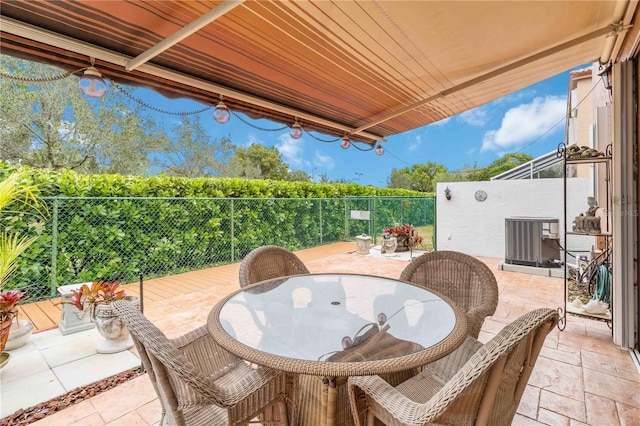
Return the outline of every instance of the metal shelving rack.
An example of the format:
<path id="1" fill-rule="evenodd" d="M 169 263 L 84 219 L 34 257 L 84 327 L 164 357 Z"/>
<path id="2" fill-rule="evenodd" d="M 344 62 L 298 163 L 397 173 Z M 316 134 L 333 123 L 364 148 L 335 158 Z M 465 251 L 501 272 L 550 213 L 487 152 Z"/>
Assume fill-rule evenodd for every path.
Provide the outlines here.
<path id="1" fill-rule="evenodd" d="M 564 212 L 564 222 L 563 226 L 564 230 L 563 258 L 564 280 L 564 297 L 563 306 L 557 308 L 560 315 L 560 320 L 557 327 L 561 330 L 564 330 L 566 326 L 567 304 L 568 294 L 568 284 L 569 276 L 568 271 L 567 256 L 570 251 L 567 246 L 567 235 L 575 235 L 601 237 L 605 237 L 605 247 L 599 257 L 591 260 L 611 267 L 612 263 L 611 236 L 611 232 L 576 232 L 568 230 L 567 196 L 567 173 L 569 166 L 573 165 L 588 164 L 596 164 L 601 163 L 605 164 L 605 207 L 606 211 L 605 220 L 607 230 L 611 229 L 610 217 L 611 201 L 611 196 L 609 188 L 610 176 L 610 167 L 612 156 L 612 146 L 608 145 L 603 156 L 599 157 L 581 158 L 567 158 L 567 145 L 561 142 L 557 149 L 557 156 L 564 160 L 563 174 Z M 612 319 L 613 305 L 609 303 L 609 315 L 599 314 L 594 314 L 570 309 L 570 313 L 583 316 L 604 319 L 610 327 L 612 326 L 611 317 Z M 579 257 L 575 256 L 577 262 Z"/>

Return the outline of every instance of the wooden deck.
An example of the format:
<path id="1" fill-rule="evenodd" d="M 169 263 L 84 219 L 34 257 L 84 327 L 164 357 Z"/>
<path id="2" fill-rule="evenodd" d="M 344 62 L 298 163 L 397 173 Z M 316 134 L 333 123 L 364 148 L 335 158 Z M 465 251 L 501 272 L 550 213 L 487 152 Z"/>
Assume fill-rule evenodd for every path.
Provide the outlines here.
<path id="1" fill-rule="evenodd" d="M 240 262 L 232 264 L 185 273 L 177 275 L 144 281 L 143 288 L 144 304 L 170 299 L 174 296 L 185 294 L 212 287 L 223 287 L 236 288 L 238 284 L 238 277 Z M 61 306 L 56 304 L 60 302 L 60 298 L 48 300 L 18 306 L 20 319 L 26 319 L 34 324 L 34 333 L 51 329 L 57 327 L 61 316 Z M 341 242 L 298 251 L 295 253 L 305 262 L 353 250 L 355 249 L 355 242 Z M 128 295 L 134 295 L 139 296 L 139 282 L 124 285 Z"/>

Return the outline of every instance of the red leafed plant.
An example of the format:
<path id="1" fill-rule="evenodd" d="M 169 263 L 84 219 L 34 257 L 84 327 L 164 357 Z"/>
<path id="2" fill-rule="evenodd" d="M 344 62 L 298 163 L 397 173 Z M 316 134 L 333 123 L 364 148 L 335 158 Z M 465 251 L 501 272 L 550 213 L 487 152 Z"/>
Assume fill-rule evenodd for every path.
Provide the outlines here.
<path id="1" fill-rule="evenodd" d="M 70 301 L 63 301 L 62 304 L 71 304 L 80 310 L 84 310 L 85 304 L 88 304 L 92 306 L 103 303 L 107 304 L 125 297 L 125 290 L 120 288 L 120 283 L 116 281 L 113 282 L 100 280 L 101 281 L 92 282 L 90 286 L 86 284 L 82 285 L 79 290 L 72 290 L 73 295 Z"/>
<path id="2" fill-rule="evenodd" d="M 13 317 L 16 312 L 16 307 L 24 295 L 25 294 L 17 290 L 9 290 L 0 294 L 0 320 L 4 320 L 7 316 Z"/>
<path id="3" fill-rule="evenodd" d="M 393 237 L 406 236 L 409 247 L 414 247 L 424 242 L 424 238 L 417 233 L 414 226 L 410 224 L 406 224 L 404 225 L 397 225 L 392 227 L 384 228 L 382 233 L 388 234 Z"/>

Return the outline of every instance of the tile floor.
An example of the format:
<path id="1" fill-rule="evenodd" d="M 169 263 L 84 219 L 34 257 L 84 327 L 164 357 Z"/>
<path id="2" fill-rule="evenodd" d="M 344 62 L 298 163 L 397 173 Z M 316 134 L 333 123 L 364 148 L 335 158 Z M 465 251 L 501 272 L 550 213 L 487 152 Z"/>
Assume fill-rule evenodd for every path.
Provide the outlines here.
<path id="1" fill-rule="evenodd" d="M 640 374 L 628 351 L 612 344 L 611 332 L 604 323 L 581 317 L 569 316 L 566 331 L 553 330 L 547 339 L 513 423 L 515 425 L 554 425 L 579 426 L 640 425 Z M 160 419 L 160 406 L 147 376 L 143 375 L 122 385 L 40 420 L 36 425 L 157 425 Z M 485 342 L 506 325 L 524 313 L 538 307 L 558 307 L 563 298 L 562 279 L 515 272 L 499 270 L 500 259 L 480 258 L 493 270 L 499 285 L 499 305 L 496 313 L 485 321 L 480 337 Z M 223 296 L 237 287 L 237 278 L 234 282 L 184 294 L 173 299 L 145 305 L 145 315 L 156 324 L 171 338 L 204 324 L 212 305 Z M 353 252 L 356 244 L 344 243 L 339 253 L 328 251 L 325 257 L 303 251 L 299 254 L 312 272 L 358 272 L 397 278 L 407 263 L 401 260 L 358 255 Z M 6 378 L 2 372 L 2 388 Z"/>
<path id="2" fill-rule="evenodd" d="M 11 357 L 9 362 L 0 372 L 0 418 L 13 413 L 19 409 L 29 407 L 67 393 L 73 389 L 93 383 L 101 379 L 140 365 L 140 360 L 134 352 L 126 351 L 113 354 L 98 354 L 94 348 L 102 338 L 95 329 L 88 330 L 64 336 L 56 329 L 34 334 L 24 346 L 10 351 Z"/>

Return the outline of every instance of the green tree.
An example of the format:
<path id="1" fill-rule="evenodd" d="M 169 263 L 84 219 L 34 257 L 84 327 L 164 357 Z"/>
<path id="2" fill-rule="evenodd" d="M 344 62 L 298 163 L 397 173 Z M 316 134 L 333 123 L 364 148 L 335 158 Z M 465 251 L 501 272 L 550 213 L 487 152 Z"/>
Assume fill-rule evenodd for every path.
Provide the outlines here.
<path id="1" fill-rule="evenodd" d="M 77 77 L 72 76 L 59 80 L 37 84 L 4 78 L 0 87 L 0 137 L 0 158 L 7 161 L 39 168 L 60 169 L 70 169 L 84 173 L 104 173 L 145 174 L 153 164 L 152 153 L 164 151 L 169 140 L 165 132 L 135 104 L 131 106 L 129 100 L 111 86 L 106 95 L 100 99 L 88 98 L 78 90 Z M 1 54 L 1 68 L 4 73 L 15 76 L 49 78 L 63 74 L 62 70 L 41 64 L 22 60 Z"/>
<path id="2" fill-rule="evenodd" d="M 258 178 L 278 180 L 284 180 L 288 173 L 288 164 L 284 163 L 278 150 L 274 147 L 267 147 L 257 144 L 252 144 L 246 150 L 243 146 L 237 148 L 234 155 L 230 161 L 231 165 L 232 176 L 251 178 Z"/>
<path id="3" fill-rule="evenodd" d="M 190 177 L 228 176 L 229 165 L 230 159 L 236 147 L 232 144 L 230 136 L 223 137 L 219 140 L 210 138 L 201 124 L 198 116 L 189 117 L 183 116 L 179 124 L 173 128 L 174 138 L 164 160 L 163 172 L 169 176 Z"/>
<path id="4" fill-rule="evenodd" d="M 311 176 L 305 172 L 303 171 L 296 170 L 292 171 L 289 171 L 285 178 L 286 181 L 294 181 L 307 182 L 311 182 Z"/>
<path id="5" fill-rule="evenodd" d="M 443 165 L 432 162 L 428 162 L 424 164 L 416 164 L 411 166 L 411 168 L 393 169 L 390 178 L 390 188 L 401 188 L 414 190 L 422 192 L 431 192 L 435 190 L 435 184 L 434 177 L 439 174 L 446 173 L 447 169 Z"/>
<path id="6" fill-rule="evenodd" d="M 485 181 L 490 180 L 490 178 L 534 159 L 531 155 L 523 153 L 508 153 L 497 159 L 487 166 L 479 169 L 475 169 L 470 172 L 468 180 L 471 181 Z"/>

